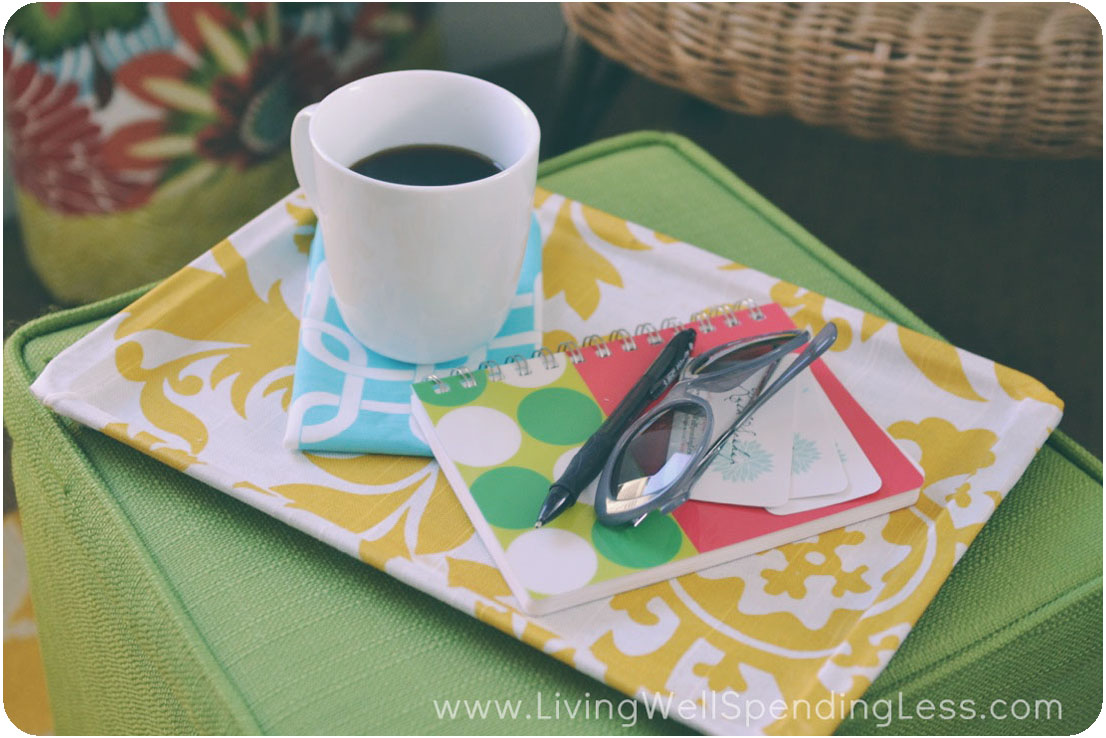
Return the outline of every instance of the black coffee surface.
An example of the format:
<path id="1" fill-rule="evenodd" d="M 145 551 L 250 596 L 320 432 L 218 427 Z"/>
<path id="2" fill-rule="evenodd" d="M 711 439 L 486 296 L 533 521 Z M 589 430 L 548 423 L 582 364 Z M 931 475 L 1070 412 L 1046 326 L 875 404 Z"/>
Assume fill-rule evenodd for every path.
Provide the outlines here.
<path id="1" fill-rule="evenodd" d="M 378 180 L 405 185 L 428 186 L 441 186 L 465 183 L 489 177 L 501 171 L 501 167 L 484 155 L 464 148 L 450 146 L 421 144 L 398 147 L 382 150 L 361 159 L 349 167 L 355 172 Z"/>

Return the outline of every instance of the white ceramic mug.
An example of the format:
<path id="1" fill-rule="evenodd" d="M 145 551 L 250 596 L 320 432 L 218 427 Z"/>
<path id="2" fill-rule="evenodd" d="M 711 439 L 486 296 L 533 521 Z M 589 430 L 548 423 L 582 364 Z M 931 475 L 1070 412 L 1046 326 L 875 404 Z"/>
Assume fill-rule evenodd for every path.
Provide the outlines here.
<path id="1" fill-rule="evenodd" d="M 530 222 L 540 134 L 534 113 L 514 94 L 479 78 L 441 71 L 415 70 L 377 74 L 345 85 L 297 114 L 292 127 L 291 146 L 296 175 L 320 220 L 335 300 L 348 329 L 371 350 L 402 361 L 424 364 L 459 358 L 491 340 L 504 323 L 517 287 Z M 490 158 L 504 169 L 484 179 L 449 186 L 410 186 L 373 179 L 351 171 L 349 166 L 377 151 L 414 144 L 448 145 L 468 149 Z"/>

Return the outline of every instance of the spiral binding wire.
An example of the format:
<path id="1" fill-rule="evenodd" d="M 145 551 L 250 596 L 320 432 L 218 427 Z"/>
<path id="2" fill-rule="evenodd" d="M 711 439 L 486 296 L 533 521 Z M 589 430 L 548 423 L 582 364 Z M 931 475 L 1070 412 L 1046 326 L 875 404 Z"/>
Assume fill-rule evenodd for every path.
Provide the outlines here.
<path id="1" fill-rule="evenodd" d="M 531 372 L 528 361 L 520 354 L 515 354 L 506 359 L 505 364 L 513 364 L 519 376 L 528 376 Z"/>
<path id="2" fill-rule="evenodd" d="M 550 370 L 558 367 L 555 355 L 551 350 L 545 347 L 541 347 L 532 353 L 531 358 L 542 358 L 543 367 L 547 370 Z"/>
<path id="3" fill-rule="evenodd" d="M 725 309 L 723 315 L 723 321 L 726 327 L 732 328 L 737 326 L 741 322 L 737 319 L 736 314 L 739 310 L 738 306 L 728 303 L 722 306 Z"/>
<path id="4" fill-rule="evenodd" d="M 584 361 L 582 353 L 579 346 L 573 341 L 569 341 L 558 344 L 557 353 L 565 353 L 574 364 Z"/>
<path id="5" fill-rule="evenodd" d="M 624 352 L 633 351 L 637 350 L 637 345 L 635 340 L 627 330 L 623 329 L 617 329 L 610 334 L 608 338 L 609 343 L 621 340 L 621 347 Z"/>
<path id="6" fill-rule="evenodd" d="M 474 376 L 470 370 L 463 368 L 455 368 L 450 372 L 450 376 L 457 376 L 461 378 L 460 384 L 462 388 L 476 388 L 477 382 Z"/>
<path id="7" fill-rule="evenodd" d="M 648 322 L 639 324 L 632 334 L 625 329 L 616 329 L 605 338 L 595 334 L 589 335 L 578 345 L 574 340 L 560 343 L 555 352 L 544 346 L 532 352 L 530 359 L 541 359 L 543 368 L 550 371 L 559 367 L 557 356 L 562 353 L 574 364 L 585 362 L 582 348 L 594 348 L 596 358 L 603 359 L 612 355 L 611 345 L 616 343 L 623 352 L 638 350 L 638 340 L 643 338 L 650 346 L 664 343 L 662 332 L 669 329 L 678 329 L 691 324 L 702 333 L 710 333 L 717 329 L 711 319 L 721 317 L 726 327 L 736 327 L 742 323 L 737 313 L 748 310 L 750 319 L 760 322 L 767 317 L 754 300 L 747 298 L 735 303 L 726 303 L 710 307 L 692 314 L 688 323 L 682 325 L 676 317 L 665 318 L 659 328 Z M 505 366 L 513 365 L 519 377 L 531 375 L 529 360 L 519 353 L 507 358 L 502 365 L 494 360 L 487 360 L 480 363 L 477 371 L 487 371 L 488 381 L 503 381 Z M 457 368 L 451 370 L 449 377 L 459 377 L 461 388 L 472 388 L 478 385 L 472 370 Z M 450 385 L 437 375 L 431 374 L 424 379 L 435 384 L 433 392 L 440 394 L 450 391 Z"/>
<path id="8" fill-rule="evenodd" d="M 503 377 L 502 369 L 498 363 L 493 360 L 485 360 L 479 364 L 478 369 L 487 371 L 489 380 L 494 381 L 502 381 Z"/>
<path id="9" fill-rule="evenodd" d="M 603 340 L 600 336 L 594 334 L 584 337 L 583 344 L 584 347 L 596 347 L 596 357 L 601 359 L 606 358 L 612 355 L 608 342 Z"/>
<path id="10" fill-rule="evenodd" d="M 750 298 L 745 298 L 737 303 L 737 308 L 734 313 L 744 310 L 749 310 L 751 318 L 756 321 L 763 321 L 766 317 L 761 308 L 755 301 Z"/>
<path id="11" fill-rule="evenodd" d="M 707 334 L 713 332 L 715 328 L 714 324 L 710 320 L 712 316 L 712 311 L 708 309 L 691 315 L 690 322 L 697 323 L 697 328 L 700 333 Z"/>
<path id="12" fill-rule="evenodd" d="M 657 328 L 651 323 L 646 322 L 638 325 L 635 329 L 635 336 L 645 336 L 647 342 L 652 345 L 656 345 L 663 342 L 663 338 Z"/>

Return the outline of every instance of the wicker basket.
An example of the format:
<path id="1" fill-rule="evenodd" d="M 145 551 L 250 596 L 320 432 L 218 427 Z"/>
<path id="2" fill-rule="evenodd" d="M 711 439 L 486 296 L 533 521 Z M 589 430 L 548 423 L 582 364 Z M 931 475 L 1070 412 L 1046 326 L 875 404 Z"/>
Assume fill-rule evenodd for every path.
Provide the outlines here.
<path id="1" fill-rule="evenodd" d="M 1102 148 L 1102 32 L 1093 15 L 1075 4 L 751 3 L 567 3 L 563 6 L 568 25 L 603 54 L 658 82 L 676 87 L 727 109 L 753 115 L 790 114 L 810 124 L 834 126 L 865 138 L 896 138 L 922 149 L 962 154 L 1058 157 L 1100 156 Z"/>

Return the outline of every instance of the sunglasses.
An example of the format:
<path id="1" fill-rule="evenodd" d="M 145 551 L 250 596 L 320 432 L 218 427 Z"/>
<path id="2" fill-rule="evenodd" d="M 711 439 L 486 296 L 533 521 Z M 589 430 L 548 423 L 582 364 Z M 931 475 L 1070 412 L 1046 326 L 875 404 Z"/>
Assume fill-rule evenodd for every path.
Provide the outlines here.
<path id="1" fill-rule="evenodd" d="M 833 344 L 838 336 L 835 326 L 829 322 L 812 340 L 806 331 L 790 331 L 768 334 L 720 345 L 689 361 L 663 400 L 635 421 L 618 440 L 600 476 L 594 507 L 599 521 L 608 526 L 637 525 L 654 509 L 664 515 L 687 500 L 694 484 L 726 442 L 767 401 Z M 806 348 L 776 376 L 781 360 L 805 344 Z"/>

